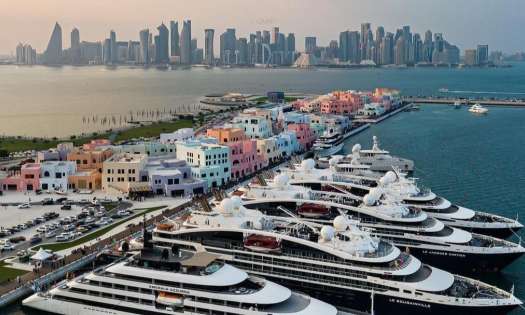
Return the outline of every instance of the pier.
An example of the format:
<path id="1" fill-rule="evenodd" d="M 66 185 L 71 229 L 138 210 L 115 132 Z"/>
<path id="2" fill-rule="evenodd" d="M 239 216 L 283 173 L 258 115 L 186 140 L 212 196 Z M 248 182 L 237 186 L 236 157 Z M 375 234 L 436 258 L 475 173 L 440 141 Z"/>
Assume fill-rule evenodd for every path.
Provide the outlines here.
<path id="1" fill-rule="evenodd" d="M 525 100 L 516 100 L 494 99 L 477 99 L 455 98 L 422 97 L 407 96 L 403 97 L 404 101 L 409 103 L 428 104 L 444 104 L 451 105 L 455 103 L 453 102 L 460 101 L 462 105 L 473 105 L 477 103 L 482 105 L 495 106 L 506 106 L 521 107 L 525 107 Z"/>

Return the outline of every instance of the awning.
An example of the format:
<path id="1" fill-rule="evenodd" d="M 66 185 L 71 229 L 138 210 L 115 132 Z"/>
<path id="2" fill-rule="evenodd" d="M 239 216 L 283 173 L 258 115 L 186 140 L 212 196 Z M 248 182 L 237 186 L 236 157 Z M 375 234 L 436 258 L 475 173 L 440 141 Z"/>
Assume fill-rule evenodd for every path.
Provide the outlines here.
<path id="1" fill-rule="evenodd" d="M 52 257 L 53 255 L 47 252 L 41 247 L 40 247 L 39 251 L 30 258 L 33 260 L 43 261 L 48 259 Z"/>
<path id="2" fill-rule="evenodd" d="M 181 262 L 182 267 L 183 266 L 190 267 L 205 267 L 207 266 L 214 261 L 219 257 L 218 255 L 207 252 L 196 252 L 192 257 Z"/>

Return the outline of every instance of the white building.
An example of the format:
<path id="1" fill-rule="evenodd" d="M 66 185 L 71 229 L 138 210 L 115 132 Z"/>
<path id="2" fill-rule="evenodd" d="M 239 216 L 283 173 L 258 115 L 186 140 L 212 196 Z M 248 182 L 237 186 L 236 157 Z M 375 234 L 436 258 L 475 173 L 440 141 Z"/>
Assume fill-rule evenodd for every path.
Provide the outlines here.
<path id="1" fill-rule="evenodd" d="M 45 161 L 40 164 L 40 188 L 43 190 L 57 190 L 66 191 L 68 188 L 68 177 L 76 172 L 76 163 L 71 161 Z"/>
<path id="2" fill-rule="evenodd" d="M 177 159 L 184 160 L 191 166 L 192 174 L 195 179 L 201 179 L 207 181 L 208 188 L 217 187 L 225 184 L 231 179 L 231 169 L 230 148 L 226 146 L 210 143 L 206 143 L 196 140 L 190 140 L 182 142 L 177 142 L 176 147 Z"/>
<path id="3" fill-rule="evenodd" d="M 165 144 L 173 144 L 178 141 L 185 141 L 194 138 L 194 132 L 193 128 L 182 128 L 170 133 L 161 133 L 160 136 L 160 143 Z"/>
<path id="4" fill-rule="evenodd" d="M 271 112 L 266 110 L 261 110 L 249 109 L 234 118 L 232 125 L 234 128 L 238 128 L 243 129 L 245 133 L 249 138 L 254 139 L 262 139 L 270 137 L 273 135 L 272 131 L 272 127 Z"/>

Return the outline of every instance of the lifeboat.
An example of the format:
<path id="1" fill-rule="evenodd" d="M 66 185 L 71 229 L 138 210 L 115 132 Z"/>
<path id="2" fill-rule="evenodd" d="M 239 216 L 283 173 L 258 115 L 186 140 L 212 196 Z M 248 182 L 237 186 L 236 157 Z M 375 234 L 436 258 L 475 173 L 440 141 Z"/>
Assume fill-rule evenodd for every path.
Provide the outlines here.
<path id="1" fill-rule="evenodd" d="M 179 307 L 183 307 L 184 305 L 184 296 L 177 294 L 166 292 L 159 292 L 159 294 L 156 300 L 157 303 L 169 306 Z"/>
<path id="2" fill-rule="evenodd" d="M 328 208 L 322 205 L 315 204 L 309 203 L 305 203 L 303 204 L 297 208 L 297 213 L 301 216 L 309 218 L 316 218 L 323 217 L 329 215 L 329 211 L 330 212 Z"/>
<path id="3" fill-rule="evenodd" d="M 157 229 L 160 230 L 165 231 L 169 231 L 173 229 L 174 225 L 170 223 L 160 223 L 156 225 Z"/>
<path id="4" fill-rule="evenodd" d="M 280 252 L 281 246 L 280 248 L 280 243 L 275 237 L 252 234 L 245 238 L 244 243 L 244 247 L 250 250 L 257 252 L 269 253 L 270 252 Z"/>

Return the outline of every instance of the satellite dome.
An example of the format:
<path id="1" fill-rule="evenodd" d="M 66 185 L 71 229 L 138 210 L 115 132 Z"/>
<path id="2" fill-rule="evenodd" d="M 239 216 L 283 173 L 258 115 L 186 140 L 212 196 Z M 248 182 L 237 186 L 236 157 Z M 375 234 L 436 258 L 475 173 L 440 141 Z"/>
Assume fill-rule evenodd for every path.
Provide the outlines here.
<path id="1" fill-rule="evenodd" d="M 377 202 L 377 198 L 370 192 L 363 197 L 363 201 L 366 206 L 372 206 Z"/>
<path id="2" fill-rule="evenodd" d="M 361 145 L 359 144 L 355 144 L 352 148 L 352 153 L 359 153 L 361 149 Z"/>
<path id="3" fill-rule="evenodd" d="M 220 208 L 223 213 L 227 214 L 232 212 L 233 208 L 234 205 L 232 200 L 228 198 L 224 198 L 220 203 Z"/>
<path id="4" fill-rule="evenodd" d="M 347 218 L 345 216 L 341 215 L 340 215 L 336 217 L 333 222 L 333 225 L 336 231 L 340 231 L 338 232 L 345 231 L 348 227 L 349 223 Z"/>
<path id="5" fill-rule="evenodd" d="M 333 238 L 335 234 L 335 231 L 333 227 L 331 226 L 323 226 L 321 229 L 320 233 L 323 240 L 326 241 L 331 241 Z"/>
<path id="6" fill-rule="evenodd" d="M 371 189 L 370 188 L 369 194 L 373 195 L 376 199 L 380 199 L 383 193 L 383 192 L 380 187 L 376 187 Z"/>
<path id="7" fill-rule="evenodd" d="M 380 181 L 379 181 L 382 186 L 384 186 L 392 183 L 395 182 L 396 178 L 395 172 L 389 171 L 382 177 L 381 177 Z"/>
<path id="8" fill-rule="evenodd" d="M 329 161 L 329 165 L 332 166 L 334 166 L 341 161 L 343 157 L 340 155 L 334 155 Z"/>
<path id="9" fill-rule="evenodd" d="M 301 169 L 306 171 L 311 170 L 315 167 L 315 161 L 312 159 L 306 159 L 301 162 Z"/>
<path id="10" fill-rule="evenodd" d="M 260 220 L 258 221 L 254 221 L 253 224 L 253 228 L 257 230 L 262 230 L 263 225 L 261 221 Z"/>
<path id="11" fill-rule="evenodd" d="M 287 174 L 278 174 L 274 179 L 274 185 L 277 187 L 283 187 L 287 185 L 289 181 L 289 178 Z"/>
<path id="12" fill-rule="evenodd" d="M 238 210 L 240 207 L 242 202 L 240 197 L 238 196 L 232 196 L 231 199 L 233 208 Z"/>

